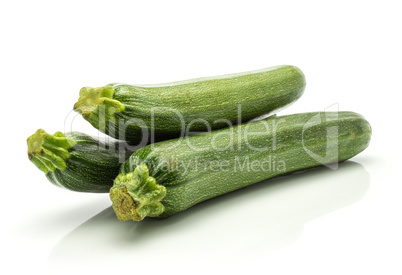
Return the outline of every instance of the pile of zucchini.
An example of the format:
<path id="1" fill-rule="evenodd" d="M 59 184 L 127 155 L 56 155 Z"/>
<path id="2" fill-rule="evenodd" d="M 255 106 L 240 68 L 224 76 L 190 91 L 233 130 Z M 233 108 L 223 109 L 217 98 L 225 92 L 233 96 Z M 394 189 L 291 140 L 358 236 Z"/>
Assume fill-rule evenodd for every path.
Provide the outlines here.
<path id="1" fill-rule="evenodd" d="M 371 135 L 371 126 L 361 115 L 351 112 L 314 112 L 280 116 L 273 115 L 296 101 L 303 93 L 306 84 L 304 74 L 295 66 L 278 66 L 263 70 L 156 85 L 138 86 L 122 84 L 112 84 L 97 88 L 85 87 L 81 89 L 79 98 L 74 107 L 92 126 L 114 138 L 108 144 L 83 133 L 74 132 L 49 134 L 41 129 L 28 138 L 28 157 L 46 176 L 53 184 L 73 191 L 98 193 L 109 192 L 118 219 L 140 221 L 147 217 L 165 218 L 201 202 L 267 179 L 323 165 L 331 165 L 349 159 L 367 148 Z"/>

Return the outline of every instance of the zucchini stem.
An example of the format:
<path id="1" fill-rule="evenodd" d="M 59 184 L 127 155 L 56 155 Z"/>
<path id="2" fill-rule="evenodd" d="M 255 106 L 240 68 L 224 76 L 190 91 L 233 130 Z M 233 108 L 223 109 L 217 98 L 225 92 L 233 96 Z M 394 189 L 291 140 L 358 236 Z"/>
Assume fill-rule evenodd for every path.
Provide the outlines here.
<path id="1" fill-rule="evenodd" d="M 53 135 L 46 133 L 43 129 L 39 129 L 27 139 L 28 149 L 28 156 L 31 162 L 35 164 L 38 168 L 46 174 L 50 171 L 53 172 L 57 169 L 63 170 L 66 169 L 66 162 L 70 157 L 69 149 L 73 147 L 77 143 L 73 140 L 65 137 L 63 133 L 57 132 Z"/>
<path id="2" fill-rule="evenodd" d="M 82 115 L 86 119 L 92 122 L 98 120 L 100 111 L 104 113 L 105 119 L 113 121 L 114 119 L 114 114 L 125 110 L 125 107 L 120 101 L 113 99 L 114 92 L 114 88 L 111 86 L 106 86 L 102 87 L 95 88 L 89 87 L 83 87 L 80 91 L 80 96 L 78 100 L 74 106 L 74 110 Z M 104 108 L 103 110 L 100 110 L 100 106 Z"/>
<path id="3" fill-rule="evenodd" d="M 113 208 L 119 220 L 124 221 L 128 220 L 141 221 L 147 216 L 152 217 L 156 217 L 163 213 L 166 210 L 161 201 L 166 195 L 166 187 L 157 184 L 155 178 L 149 176 L 149 171 L 146 164 L 141 164 L 135 168 L 134 172 L 131 172 L 127 174 L 119 174 L 115 180 L 113 186 L 110 191 L 110 197 L 113 203 Z"/>

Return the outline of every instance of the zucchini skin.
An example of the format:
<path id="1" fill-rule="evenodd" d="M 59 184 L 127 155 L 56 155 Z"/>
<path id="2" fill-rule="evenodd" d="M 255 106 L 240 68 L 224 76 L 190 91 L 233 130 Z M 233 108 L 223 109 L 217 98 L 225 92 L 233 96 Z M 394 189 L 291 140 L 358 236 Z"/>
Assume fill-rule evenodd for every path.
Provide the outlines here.
<path id="1" fill-rule="evenodd" d="M 157 205 L 156 201 L 152 201 L 153 213 L 150 209 L 145 215 L 160 218 L 171 216 L 201 202 L 267 179 L 318 166 L 344 161 L 358 154 L 368 146 L 371 136 L 371 128 L 369 124 L 361 115 L 351 112 L 329 112 L 327 113 L 309 113 L 290 115 L 244 124 L 230 128 L 184 138 L 165 141 L 149 145 L 137 151 L 123 164 L 110 194 L 117 217 L 121 220 L 133 219 L 141 220 L 144 215 L 131 217 L 127 212 L 129 206 L 121 204 L 121 199 L 125 196 L 118 196 L 127 189 L 130 196 L 134 192 L 134 204 L 138 205 L 138 196 L 149 196 L 158 192 L 163 195 L 155 196 L 161 205 Z M 153 191 L 144 195 L 138 195 L 130 185 L 130 180 L 126 177 L 134 172 L 134 177 L 154 179 L 159 190 L 151 186 L 144 188 Z M 247 159 L 249 164 L 260 163 L 271 164 L 271 169 L 262 166 L 258 169 L 240 169 Z M 206 169 L 204 164 L 219 163 L 225 162 L 224 169 L 210 168 Z M 262 133 L 248 138 L 245 137 L 245 131 Z M 283 165 L 285 169 L 273 168 L 272 161 Z M 231 143 L 235 145 L 225 150 L 216 150 L 216 148 L 224 148 Z M 272 126 L 277 125 L 274 132 L 272 127 L 267 130 L 266 125 Z M 194 148 L 207 148 L 201 151 L 194 150 Z M 323 160 L 318 156 L 328 156 Z M 332 140 L 327 142 L 328 134 Z M 210 145 L 215 143 L 215 148 Z"/>
<path id="2" fill-rule="evenodd" d="M 39 149 L 33 152 L 31 144 L 39 139 L 37 133 L 28 139 L 28 154 L 31 161 L 41 170 L 45 173 L 48 180 L 55 185 L 72 191 L 98 193 L 107 193 L 113 184 L 113 180 L 118 174 L 121 163 L 129 157 L 134 151 L 128 150 L 125 143 L 120 141 L 112 141 L 107 144 L 100 142 L 97 138 L 78 132 L 70 132 L 63 134 L 58 132 L 54 135 L 50 135 L 40 129 L 42 135 L 46 137 Z M 59 140 L 69 141 L 70 147 L 60 143 Z M 46 164 L 44 168 L 41 164 Z"/>
<path id="3" fill-rule="evenodd" d="M 184 131 L 199 132 L 223 128 L 244 122 L 263 115 L 270 114 L 284 108 L 298 99 L 303 93 L 306 84 L 304 74 L 297 67 L 285 65 L 254 71 L 214 77 L 203 78 L 157 85 L 136 86 L 124 84 L 111 84 L 105 87 L 95 88 L 84 87 L 80 92 L 80 97 L 73 109 L 78 112 L 97 129 L 115 138 L 126 140 L 134 144 L 153 142 L 179 137 Z"/>

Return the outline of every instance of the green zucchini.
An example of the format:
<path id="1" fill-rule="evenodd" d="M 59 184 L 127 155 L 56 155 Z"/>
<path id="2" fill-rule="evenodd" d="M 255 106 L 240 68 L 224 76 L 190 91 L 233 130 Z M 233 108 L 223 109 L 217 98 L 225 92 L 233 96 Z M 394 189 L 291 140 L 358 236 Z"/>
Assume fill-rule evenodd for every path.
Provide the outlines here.
<path id="1" fill-rule="evenodd" d="M 124 142 L 118 141 L 112 141 L 108 144 L 99 141 L 99 139 L 77 132 L 69 132 L 65 134 L 57 132 L 53 135 L 47 133 L 40 128 L 36 133 L 29 137 L 27 141 L 28 145 L 28 156 L 32 163 L 45 173 L 48 180 L 57 186 L 71 190 L 81 192 L 108 193 L 113 183 L 114 178 L 118 175 L 120 166 L 133 152 Z"/>
<path id="2" fill-rule="evenodd" d="M 112 84 L 97 88 L 85 87 L 81 89 L 79 98 L 73 109 L 78 112 L 97 129 L 115 138 L 126 140 L 135 144 L 143 144 L 178 137 L 189 132 L 199 132 L 228 127 L 264 115 L 272 113 L 294 102 L 302 95 L 305 85 L 305 79 L 303 73 L 297 68 L 293 66 L 279 66 L 261 70 L 215 77 L 203 78 L 158 85 L 137 86 L 121 84 Z"/>
<path id="3" fill-rule="evenodd" d="M 362 151 L 368 146 L 371 135 L 371 126 L 361 115 L 351 112 L 330 112 L 326 113 L 307 113 L 283 116 L 244 124 L 229 128 L 178 139 L 173 139 L 145 146 L 134 153 L 121 167 L 120 173 L 116 178 L 109 194 L 118 219 L 140 221 L 147 216 L 151 217 L 164 218 L 184 210 L 198 203 L 267 179 L 318 166 L 337 163 L 349 159 Z"/>

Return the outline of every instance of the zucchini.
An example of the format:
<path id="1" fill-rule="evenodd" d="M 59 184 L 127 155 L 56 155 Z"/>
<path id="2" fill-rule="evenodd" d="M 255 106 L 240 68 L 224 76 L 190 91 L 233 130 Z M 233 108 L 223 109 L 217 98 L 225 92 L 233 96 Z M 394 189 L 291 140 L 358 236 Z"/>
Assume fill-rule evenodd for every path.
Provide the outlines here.
<path id="1" fill-rule="evenodd" d="M 225 128 L 263 115 L 272 113 L 296 101 L 303 93 L 305 85 L 305 79 L 303 73 L 297 68 L 293 66 L 279 66 L 261 70 L 215 77 L 203 78 L 158 85 L 137 86 L 122 84 L 112 84 L 97 88 L 85 87 L 81 89 L 79 99 L 74 106 L 74 110 L 80 113 L 93 126 L 103 132 L 115 138 L 126 140 L 135 144 L 144 144 L 182 136 L 183 133 L 209 131 L 214 129 Z"/>
<path id="2" fill-rule="evenodd" d="M 79 132 L 69 132 L 65 134 L 57 132 L 53 135 L 47 133 L 40 128 L 36 133 L 29 137 L 27 141 L 28 145 L 28 156 L 32 163 L 45 173 L 48 180 L 57 186 L 71 190 L 81 192 L 108 193 L 113 183 L 114 178 L 118 175 L 120 165 L 133 153 L 124 142 L 118 141 L 114 141 L 107 144 L 99 141 L 98 139 Z"/>
<path id="3" fill-rule="evenodd" d="M 118 219 L 140 221 L 147 216 L 161 218 L 170 216 L 201 202 L 267 179 L 318 166 L 333 164 L 349 159 L 362 151 L 368 146 L 371 135 L 371 126 L 361 115 L 351 112 L 329 112 L 327 113 L 308 113 L 283 116 L 240 125 L 234 127 L 182 138 L 164 141 L 146 146 L 137 151 L 121 166 L 120 173 L 116 178 L 110 192 L 113 207 Z"/>

